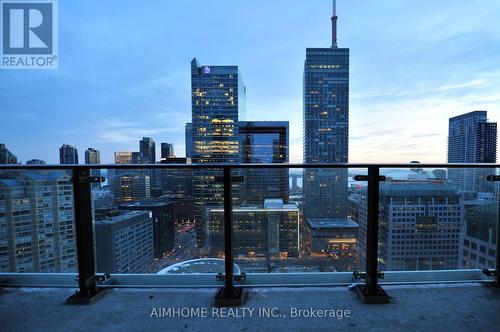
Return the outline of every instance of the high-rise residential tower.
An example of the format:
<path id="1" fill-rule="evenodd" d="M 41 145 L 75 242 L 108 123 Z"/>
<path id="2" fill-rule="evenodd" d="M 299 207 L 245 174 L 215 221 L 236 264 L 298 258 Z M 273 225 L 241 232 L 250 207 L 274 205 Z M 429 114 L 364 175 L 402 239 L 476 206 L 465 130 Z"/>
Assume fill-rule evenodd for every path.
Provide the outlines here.
<path id="1" fill-rule="evenodd" d="M 6 148 L 5 144 L 0 144 L 0 164 L 17 164 L 17 157 Z"/>
<path id="2" fill-rule="evenodd" d="M 96 267 L 98 272 L 105 273 L 147 273 L 151 271 L 154 260 L 153 231 L 153 223 L 151 215 L 148 211 L 127 211 L 125 213 L 95 222 L 96 258 Z"/>
<path id="3" fill-rule="evenodd" d="M 77 267 L 72 179 L 65 171 L 24 171 L 17 178 L 9 179 L 0 179 L 0 238 L 0 272 L 75 272 Z"/>
<path id="4" fill-rule="evenodd" d="M 89 165 L 96 164 L 100 164 L 100 151 L 93 148 L 88 148 L 85 152 L 85 164 Z M 90 172 L 92 176 L 100 176 L 101 174 L 101 170 L 99 169 L 91 169 Z M 102 183 L 98 182 L 100 183 L 94 183 L 93 182 L 92 187 L 96 188 L 100 188 Z"/>
<path id="5" fill-rule="evenodd" d="M 66 144 L 63 144 L 59 150 L 60 160 L 60 164 L 78 164 L 78 152 L 75 146 Z"/>
<path id="6" fill-rule="evenodd" d="M 348 163 L 348 131 L 349 109 L 349 49 L 337 47 L 337 27 L 336 4 L 334 0 L 333 4 L 332 27 L 332 46 L 328 48 L 307 48 L 304 70 L 304 112 L 303 116 L 304 126 L 304 162 L 313 164 L 330 163 Z M 304 169 L 304 184 L 305 216 L 312 218 L 343 218 L 347 216 L 347 169 Z"/>
<path id="7" fill-rule="evenodd" d="M 473 111 L 449 119 L 448 154 L 448 163 L 496 163 L 497 131 L 497 122 L 488 122 L 487 115 L 487 111 Z M 492 190 L 492 184 L 486 181 L 485 177 L 492 171 L 484 169 L 475 170 L 471 169 L 449 169 L 449 180 L 452 181 L 458 190 L 465 191 L 483 192 Z"/>
<path id="8" fill-rule="evenodd" d="M 100 152 L 97 150 L 93 148 L 88 148 L 85 152 L 85 164 L 100 164 Z"/>
<path id="9" fill-rule="evenodd" d="M 238 122 L 244 114 L 246 90 L 241 75 L 237 66 L 201 66 L 195 57 L 191 63 L 192 116 L 191 128 L 192 136 L 191 158 L 193 163 L 236 163 L 241 161 L 241 155 L 238 131 Z M 203 246 L 203 230 L 207 207 L 219 207 L 222 203 L 223 184 L 214 181 L 216 175 L 221 175 L 220 171 L 201 170 L 193 172 L 193 194 L 195 206 L 194 210 L 196 219 L 197 243 L 199 247 Z"/>

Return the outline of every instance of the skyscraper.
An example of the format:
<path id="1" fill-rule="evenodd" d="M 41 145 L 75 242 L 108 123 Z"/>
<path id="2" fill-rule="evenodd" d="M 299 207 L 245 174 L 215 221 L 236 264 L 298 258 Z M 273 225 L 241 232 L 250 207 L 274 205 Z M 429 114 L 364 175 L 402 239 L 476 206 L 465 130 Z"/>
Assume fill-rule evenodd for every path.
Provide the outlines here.
<path id="1" fill-rule="evenodd" d="M 195 57 L 191 63 L 192 115 L 192 144 L 191 155 L 193 163 L 234 163 L 242 161 L 238 133 L 238 122 L 244 114 L 246 90 L 240 73 L 237 66 L 201 66 Z M 195 206 L 194 210 L 196 219 L 197 239 L 198 248 L 203 246 L 203 229 L 206 218 L 205 209 L 209 207 L 219 207 L 222 203 L 223 184 L 214 181 L 216 175 L 221 175 L 220 171 L 202 170 L 195 170 L 193 174 L 193 194 Z"/>
<path id="2" fill-rule="evenodd" d="M 100 164 L 100 152 L 97 150 L 93 148 L 88 148 L 85 152 L 85 164 L 89 165 L 96 164 Z M 98 169 L 91 169 L 90 172 L 92 176 L 100 176 L 102 170 Z M 100 182 L 98 183 L 93 183 L 92 186 L 94 188 L 98 188 L 102 187 Z"/>
<path id="3" fill-rule="evenodd" d="M 242 163 L 288 163 L 289 159 L 289 125 L 288 121 L 239 121 L 239 133 L 241 141 L 242 157 Z M 263 204 L 265 199 L 276 198 L 282 199 L 285 203 L 288 202 L 289 189 L 288 168 L 281 169 L 244 169 L 245 181 L 245 198 L 247 203 L 252 204 Z"/>
<path id="4" fill-rule="evenodd" d="M 241 74 L 237 66 L 201 66 L 195 57 L 191 63 L 192 109 L 192 134 L 193 138 L 192 157 L 193 163 L 202 163 L 210 162 L 214 163 L 237 162 L 241 161 L 237 126 L 238 122 L 245 112 L 246 87 L 244 85 Z"/>
<path id="5" fill-rule="evenodd" d="M 85 164 L 100 164 L 100 152 L 97 150 L 93 148 L 88 148 L 85 152 Z"/>
<path id="6" fill-rule="evenodd" d="M 349 109 L 349 49 L 337 47 L 337 26 L 336 5 L 334 0 L 333 4 L 332 27 L 332 46 L 328 48 L 307 48 L 304 70 L 304 162 L 313 164 L 330 163 L 348 163 L 348 131 Z M 305 169 L 304 182 L 305 216 L 317 218 L 343 218 L 347 216 L 347 169 Z"/>
<path id="7" fill-rule="evenodd" d="M 175 157 L 174 148 L 173 143 L 161 143 L 161 159 L 172 158 L 170 157 Z"/>
<path id="8" fill-rule="evenodd" d="M 152 138 L 148 137 L 143 137 L 143 138 L 140 142 L 140 153 L 142 154 L 142 158 L 143 158 L 142 162 L 146 164 L 155 164 L 156 162 L 156 153 L 155 142 Z"/>
<path id="9" fill-rule="evenodd" d="M 449 119 L 448 154 L 448 163 L 496 163 L 497 131 L 497 123 L 487 121 L 487 111 L 473 111 Z M 481 169 L 449 169 L 449 180 L 453 182 L 457 189 L 463 191 L 472 191 L 479 192 L 492 190 L 492 184 L 486 181 L 485 178 L 493 170 Z"/>
<path id="10" fill-rule="evenodd" d="M 16 164 L 17 162 L 17 157 L 6 148 L 5 144 L 0 144 L 0 164 Z"/>
<path id="11" fill-rule="evenodd" d="M 73 189 L 71 177 L 63 171 L 24 171 L 15 179 L 0 179 L 0 229 L 4 229 L 0 233 L 0 272 L 75 272 L 77 268 L 73 196 Z"/>
<path id="12" fill-rule="evenodd" d="M 63 144 L 59 150 L 60 162 L 60 164 L 78 164 L 78 153 L 76 147 L 72 145 L 64 144 Z"/>
<path id="13" fill-rule="evenodd" d="M 192 124 L 190 123 L 186 123 L 185 128 L 185 150 L 186 158 L 191 158 L 192 156 Z"/>

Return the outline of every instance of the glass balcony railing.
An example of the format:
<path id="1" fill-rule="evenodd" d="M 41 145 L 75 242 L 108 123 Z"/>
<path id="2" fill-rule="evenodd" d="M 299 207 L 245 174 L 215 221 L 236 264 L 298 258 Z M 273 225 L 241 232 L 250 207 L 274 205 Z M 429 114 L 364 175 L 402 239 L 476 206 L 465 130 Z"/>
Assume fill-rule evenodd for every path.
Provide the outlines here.
<path id="1" fill-rule="evenodd" d="M 108 287 L 173 287 L 186 286 L 209 287 L 223 286 L 219 297 L 236 298 L 241 287 L 275 285 L 315 285 L 356 284 L 365 298 L 385 299 L 379 283 L 482 281 L 499 283 L 494 277 L 498 268 L 499 173 L 497 165 L 456 164 L 435 165 L 413 164 L 392 165 L 360 164 L 297 165 L 293 164 L 142 164 L 138 165 L 80 165 L 36 166 L 0 165 L 0 285 L 28 286 L 32 285 L 79 286 L 77 297 L 88 298 Z"/>

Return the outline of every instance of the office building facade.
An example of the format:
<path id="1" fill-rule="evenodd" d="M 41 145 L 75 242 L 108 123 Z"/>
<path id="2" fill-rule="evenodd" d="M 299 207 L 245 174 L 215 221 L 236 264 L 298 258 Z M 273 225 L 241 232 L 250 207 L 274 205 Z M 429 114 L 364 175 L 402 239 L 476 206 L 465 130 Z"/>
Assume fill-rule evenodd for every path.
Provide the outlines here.
<path id="1" fill-rule="evenodd" d="M 150 176 L 138 173 L 124 173 L 126 174 L 115 175 L 112 180 L 112 191 L 115 203 L 118 204 L 124 204 L 132 202 L 151 198 L 151 185 Z"/>
<path id="2" fill-rule="evenodd" d="M 153 237 L 154 257 L 160 259 L 164 257 L 170 253 L 174 247 L 175 243 L 175 230 L 176 206 L 174 202 L 159 198 L 157 199 L 149 199 L 125 205 L 118 207 L 122 210 L 141 211 L 146 211 L 151 212 L 152 223 L 153 227 Z"/>
<path id="3" fill-rule="evenodd" d="M 334 12 L 332 18 L 332 46 L 328 48 L 307 48 L 304 69 L 304 88 L 303 92 L 304 102 L 304 114 L 303 118 L 304 132 L 304 162 L 313 164 L 330 163 L 348 163 L 349 95 L 349 49 L 337 47 L 336 30 L 337 18 L 334 5 Z M 307 218 L 345 218 L 347 214 L 347 184 L 348 178 L 346 169 L 304 169 L 304 213 Z"/>
<path id="4" fill-rule="evenodd" d="M 300 216 L 299 209 L 296 204 L 284 204 L 283 200 L 279 199 L 269 199 L 259 206 L 238 207 L 233 209 L 233 253 L 236 255 L 241 255 L 250 257 L 258 255 L 265 255 L 266 257 L 289 256 L 295 257 L 299 255 L 300 232 L 299 227 L 299 220 Z M 224 212 L 222 208 L 209 209 L 209 215 L 206 234 L 207 238 L 206 240 L 208 251 L 212 256 L 221 256 L 224 251 Z"/>
<path id="5" fill-rule="evenodd" d="M 195 57 L 191 63 L 192 120 L 191 125 L 192 138 L 191 155 L 193 163 L 236 163 L 241 162 L 241 153 L 238 132 L 238 122 L 244 114 L 245 110 L 246 89 L 237 66 L 201 66 Z M 221 206 L 223 194 L 223 184 L 215 182 L 215 177 L 222 174 L 217 170 L 193 170 L 193 193 L 197 235 L 197 247 L 204 247 L 204 228 L 207 217 L 206 209 Z"/>
<path id="6" fill-rule="evenodd" d="M 243 163 L 289 163 L 289 123 L 286 121 L 239 121 L 239 133 L 241 141 L 242 159 Z M 279 198 L 288 203 L 289 189 L 289 171 L 286 167 L 282 169 L 244 169 L 242 172 L 245 178 L 244 189 L 244 199 L 247 204 L 262 204 L 265 199 L 274 199 Z"/>
<path id="7" fill-rule="evenodd" d="M 480 205 L 466 209 L 465 213 L 466 217 L 465 233 L 463 241 L 463 249 L 461 253 L 461 263 L 463 268 L 491 269 L 495 269 L 496 247 L 496 238 L 498 223 L 498 202 Z"/>
<path id="8" fill-rule="evenodd" d="M 192 199 L 192 179 L 193 169 L 168 168 L 160 171 L 161 177 L 161 188 L 162 194 L 166 195 L 171 198 L 181 198 Z M 162 159 L 160 163 L 173 165 L 177 164 L 181 165 L 191 163 L 189 158 L 172 157 L 170 158 Z"/>
<path id="9" fill-rule="evenodd" d="M 128 211 L 121 214 L 101 220 L 95 222 L 96 256 L 96 267 L 98 272 L 103 273 L 148 273 L 152 271 L 154 260 L 153 235 L 153 227 L 151 218 L 149 212 L 143 211 Z"/>
<path id="10" fill-rule="evenodd" d="M 186 123 L 185 128 L 185 152 L 186 158 L 191 158 L 192 156 L 192 143 L 193 145 L 192 137 L 193 139 L 192 132 L 192 123 Z"/>
<path id="11" fill-rule="evenodd" d="M 454 188 L 443 183 L 421 182 L 389 182 L 380 184 L 379 250 L 379 270 L 434 270 L 457 269 L 459 265 L 460 251 L 464 228 L 464 212 L 462 199 L 460 195 Z M 365 266 L 366 262 L 367 214 L 366 195 L 359 204 L 359 247 L 360 266 Z"/>

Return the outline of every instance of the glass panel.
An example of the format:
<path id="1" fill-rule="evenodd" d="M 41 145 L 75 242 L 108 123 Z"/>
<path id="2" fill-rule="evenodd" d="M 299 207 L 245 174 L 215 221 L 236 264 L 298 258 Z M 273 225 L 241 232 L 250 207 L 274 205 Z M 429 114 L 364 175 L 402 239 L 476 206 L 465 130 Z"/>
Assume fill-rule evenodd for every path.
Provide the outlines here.
<path id="1" fill-rule="evenodd" d="M 233 242 L 235 262 L 244 273 L 256 272 L 279 273 L 300 272 L 330 272 L 359 270 L 357 250 L 358 232 L 357 213 L 360 202 L 359 196 L 364 184 L 353 181 L 354 174 L 366 173 L 366 170 L 328 169 L 257 168 L 238 170 L 245 180 L 240 183 L 238 193 L 234 193 L 233 224 L 234 237 Z M 211 213 L 211 219 L 221 219 L 215 213 Z"/>
<path id="2" fill-rule="evenodd" d="M 0 170 L 0 272 L 25 272 L 40 273 L 77 272 L 76 246 L 72 179 L 70 170 Z"/>
<path id="3" fill-rule="evenodd" d="M 95 235 L 96 239 L 96 263 L 98 272 L 119 273 L 215 273 L 224 272 L 223 247 L 224 243 L 223 234 L 212 231 L 214 227 L 206 222 L 209 209 L 221 209 L 223 204 L 223 192 L 222 171 L 211 169 L 204 170 L 174 169 L 170 168 L 153 170 L 137 169 L 102 170 L 107 182 L 93 189 Z M 212 236 L 223 250 L 214 252 L 207 250 L 206 241 Z"/>
<path id="4" fill-rule="evenodd" d="M 411 169 L 382 169 L 380 173 L 388 178 L 380 184 L 379 264 L 379 269 L 399 271 L 414 270 L 442 270 L 494 268 L 496 245 L 496 230 L 498 223 L 498 184 L 486 180 L 487 175 L 496 173 L 496 168 L 440 169 L 422 168 L 417 166 Z M 363 219 L 360 225 L 367 222 Z"/>

